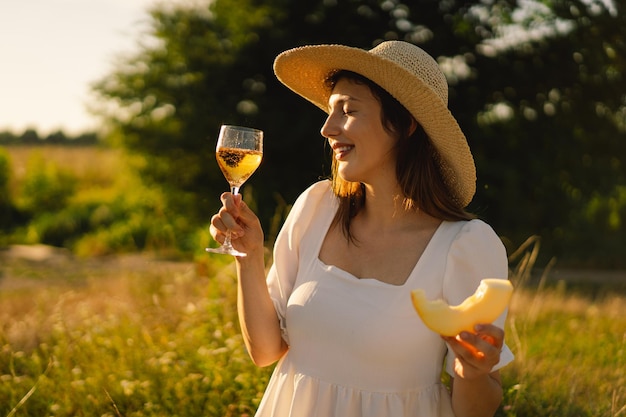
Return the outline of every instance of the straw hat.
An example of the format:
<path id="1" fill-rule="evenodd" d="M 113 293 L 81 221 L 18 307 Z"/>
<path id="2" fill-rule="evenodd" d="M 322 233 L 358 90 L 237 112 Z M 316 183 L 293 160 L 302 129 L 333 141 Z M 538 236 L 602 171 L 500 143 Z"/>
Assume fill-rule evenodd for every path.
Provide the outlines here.
<path id="1" fill-rule="evenodd" d="M 316 45 L 300 47 L 286 51 L 278 55 L 274 63 L 274 71 L 277 77 L 282 83 L 326 112 L 328 112 L 328 101 L 330 93 L 324 81 L 330 73 L 336 70 L 348 70 L 364 76 L 382 87 L 407 108 L 424 129 L 441 157 L 440 163 L 443 176 L 458 202 L 464 207 L 470 203 L 475 192 L 476 176 L 474 161 L 465 137 L 458 124 L 447 107 L 448 97 L 448 85 L 445 77 L 435 60 L 423 50 L 411 43 L 400 41 L 386 41 L 368 51 L 362 49 L 339 45 Z"/>

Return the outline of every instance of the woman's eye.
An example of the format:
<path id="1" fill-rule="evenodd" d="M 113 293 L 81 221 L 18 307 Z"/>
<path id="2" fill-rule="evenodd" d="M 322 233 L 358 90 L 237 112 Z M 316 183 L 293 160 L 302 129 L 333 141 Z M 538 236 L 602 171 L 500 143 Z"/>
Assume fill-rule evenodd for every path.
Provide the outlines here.
<path id="1" fill-rule="evenodd" d="M 343 114 L 345 115 L 349 115 L 355 112 L 354 111 L 353 109 L 345 108 L 343 110 Z"/>

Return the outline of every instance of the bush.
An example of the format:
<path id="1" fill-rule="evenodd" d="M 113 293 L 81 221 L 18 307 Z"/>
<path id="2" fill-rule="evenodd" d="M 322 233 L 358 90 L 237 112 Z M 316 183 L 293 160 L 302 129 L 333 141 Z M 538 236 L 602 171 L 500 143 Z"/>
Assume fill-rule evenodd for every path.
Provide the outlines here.
<path id="1" fill-rule="evenodd" d="M 177 220 L 167 217 L 160 194 L 135 184 L 112 190 L 93 190 L 89 193 L 75 196 L 67 202 L 66 206 L 57 211 L 44 212 L 34 217 L 27 227 L 24 239 L 29 243 L 41 243 L 68 248 L 83 256 L 140 251 L 147 249 L 164 251 L 176 247 L 176 232 L 171 224 Z"/>
<path id="2" fill-rule="evenodd" d="M 176 247 L 177 233 L 173 225 L 177 221 L 175 216 L 170 216 L 165 205 L 165 199 L 161 192 L 146 187 L 132 176 L 126 176 L 118 183 L 109 196 L 103 199 L 102 193 L 96 193 L 89 197 L 92 203 L 97 201 L 98 205 L 91 210 L 87 218 L 88 228 L 77 240 L 73 248 L 78 255 L 96 255 L 147 250 L 167 251 Z M 76 201 L 72 204 L 84 204 L 88 201 Z"/>
<path id="3" fill-rule="evenodd" d="M 179 246 L 191 245 L 190 239 L 183 237 L 192 235 L 191 225 L 184 217 L 167 208 L 163 191 L 145 186 L 139 178 L 125 168 L 123 158 L 102 168 L 107 175 L 94 177 L 81 175 L 76 168 L 76 159 L 83 159 L 83 154 L 56 152 L 46 153 L 38 151 L 23 158 L 26 173 L 19 182 L 16 191 L 21 211 L 13 210 L 14 214 L 22 214 L 23 222 L 12 221 L 8 223 L 15 229 L 11 234 L 0 234 L 0 242 L 13 243 L 45 244 L 68 248 L 84 256 L 148 250 L 158 251 L 162 254 L 179 256 Z M 0 213 L 14 208 L 8 203 L 3 205 L 1 197 L 8 194 L 8 185 L 11 172 L 7 156 L 0 152 Z M 9 217 L 2 215 L 2 222 Z M 14 227 L 23 224 L 21 228 Z"/>
<path id="4" fill-rule="evenodd" d="M 64 208 L 70 197 L 74 194 L 78 181 L 76 177 L 67 171 L 65 171 L 56 164 L 46 161 L 42 155 L 37 153 L 28 161 L 27 174 L 24 180 L 19 201 L 22 209 L 34 216 L 45 213 L 55 212 Z"/>
<path id="5" fill-rule="evenodd" d="M 0 230 L 6 229 L 13 223 L 12 219 L 14 211 L 14 208 L 11 202 L 9 190 L 9 181 L 11 169 L 9 154 L 2 148 L 0 148 Z"/>
<path id="6" fill-rule="evenodd" d="M 590 196 L 588 200 L 570 214 L 573 226 L 569 228 L 559 228 L 555 234 L 559 240 L 560 245 L 567 250 L 559 251 L 550 248 L 552 255 L 570 259 L 569 264 L 579 267 L 594 267 L 622 269 L 626 267 L 623 248 L 624 233 L 626 226 L 626 186 L 618 185 L 607 195 L 596 193 Z"/>
<path id="7" fill-rule="evenodd" d="M 27 217 L 16 206 L 12 197 L 11 182 L 12 166 L 10 154 L 4 148 L 0 147 L 0 245 L 4 245 L 8 240 L 8 236 L 13 230 L 22 225 L 27 221 Z"/>

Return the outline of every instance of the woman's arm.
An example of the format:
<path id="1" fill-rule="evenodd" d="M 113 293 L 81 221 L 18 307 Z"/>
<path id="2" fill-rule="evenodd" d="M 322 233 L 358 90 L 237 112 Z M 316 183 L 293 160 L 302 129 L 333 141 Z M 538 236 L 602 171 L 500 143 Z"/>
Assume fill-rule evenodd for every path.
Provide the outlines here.
<path id="1" fill-rule="evenodd" d="M 238 314 L 244 340 L 250 356 L 257 366 L 268 366 L 275 362 L 287 351 L 288 347 L 282 337 L 278 317 L 268 291 L 265 281 L 265 269 L 262 255 L 258 257 L 249 256 L 237 259 L 238 285 Z"/>
<path id="2" fill-rule="evenodd" d="M 501 402 L 502 398 L 502 387 L 499 372 L 496 371 L 476 379 L 453 378 L 452 399 L 452 406 L 456 417 L 468 417 L 472 416 L 481 417 L 493 416 Z"/>
<path id="3" fill-rule="evenodd" d="M 213 216 L 210 229 L 213 236 L 218 242 L 223 242 L 227 230 L 232 233 L 233 245 L 238 249 L 247 253 L 247 257 L 236 257 L 238 280 L 238 314 L 244 340 L 250 356 L 255 364 L 259 366 L 266 366 L 272 364 L 282 356 L 287 349 L 287 345 L 282 338 L 278 318 L 266 284 L 264 256 L 264 241 L 263 232 L 257 217 L 241 199 L 240 195 L 234 196 L 229 193 L 223 193 L 222 198 L 223 206 L 219 213 Z"/>
<path id="4" fill-rule="evenodd" d="M 475 327 L 474 332 L 463 332 L 455 337 L 443 337 L 449 347 L 446 366 L 446 371 L 453 377 L 452 386 L 452 404 L 456 417 L 478 416 L 483 417 L 493 416 L 502 400 L 503 393 L 498 372 L 494 372 L 494 368 L 500 368 L 512 360 L 512 354 L 504 344 L 504 325 L 506 313 L 504 313 L 492 324 L 486 324 Z M 451 305 L 457 305 L 474 292 L 483 278 L 506 278 L 508 274 L 508 261 L 505 248 L 501 240 L 489 225 L 480 220 L 472 220 L 464 225 L 451 246 L 448 255 L 443 291 L 444 299 Z"/>
<path id="5" fill-rule="evenodd" d="M 500 351 L 503 345 L 504 331 L 493 325 L 481 325 L 476 327 L 476 333 L 463 332 L 456 337 L 443 337 L 456 355 L 454 366 L 455 375 L 452 381 L 452 405 L 456 417 L 482 417 L 493 416 L 501 402 L 503 394 L 499 371 L 491 371 L 500 359 Z"/>

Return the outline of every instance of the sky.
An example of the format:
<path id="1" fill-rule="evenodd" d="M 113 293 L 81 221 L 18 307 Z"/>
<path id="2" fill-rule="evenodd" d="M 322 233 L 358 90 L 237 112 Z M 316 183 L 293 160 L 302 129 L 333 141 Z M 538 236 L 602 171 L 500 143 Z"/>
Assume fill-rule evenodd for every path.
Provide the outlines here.
<path id="1" fill-rule="evenodd" d="M 26 128 L 35 128 L 42 136 L 62 129 L 67 134 L 76 134 L 97 129 L 98 119 L 89 113 L 88 108 L 94 96 L 90 91 L 90 85 L 111 73 L 117 56 L 135 51 L 139 35 L 146 27 L 148 9 L 156 0 L 0 0 L 0 131 L 9 131 L 20 135 Z"/>

